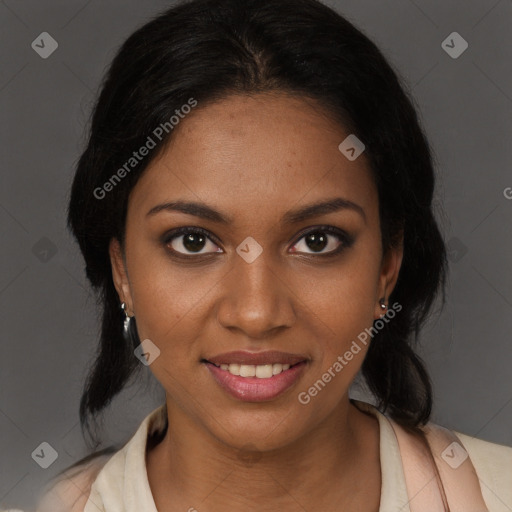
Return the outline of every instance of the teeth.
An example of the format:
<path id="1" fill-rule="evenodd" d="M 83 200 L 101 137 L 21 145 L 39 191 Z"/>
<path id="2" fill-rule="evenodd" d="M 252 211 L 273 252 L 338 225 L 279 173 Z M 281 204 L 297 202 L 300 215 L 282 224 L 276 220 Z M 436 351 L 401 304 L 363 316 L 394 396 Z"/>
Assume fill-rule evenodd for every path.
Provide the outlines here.
<path id="1" fill-rule="evenodd" d="M 255 373 L 256 377 L 261 378 L 268 378 L 272 377 L 273 373 L 273 367 L 272 363 L 267 365 L 259 365 L 255 367 Z"/>
<path id="2" fill-rule="evenodd" d="M 256 374 L 256 366 L 252 365 L 240 365 L 240 370 L 239 375 L 242 377 L 254 377 Z"/>
<path id="3" fill-rule="evenodd" d="M 279 363 L 275 363 L 277 364 L 272 365 L 272 371 L 273 375 L 276 375 L 282 372 L 283 368 L 283 365 Z"/>
<path id="4" fill-rule="evenodd" d="M 231 374 L 236 375 L 240 375 L 240 365 L 238 364 L 229 364 L 228 366 L 228 370 Z"/>
<path id="5" fill-rule="evenodd" d="M 288 370 L 290 368 L 290 364 L 274 363 L 276 364 L 257 365 L 221 364 L 220 368 L 234 375 L 244 377 L 270 378 L 275 375 L 277 375 L 284 371 Z"/>

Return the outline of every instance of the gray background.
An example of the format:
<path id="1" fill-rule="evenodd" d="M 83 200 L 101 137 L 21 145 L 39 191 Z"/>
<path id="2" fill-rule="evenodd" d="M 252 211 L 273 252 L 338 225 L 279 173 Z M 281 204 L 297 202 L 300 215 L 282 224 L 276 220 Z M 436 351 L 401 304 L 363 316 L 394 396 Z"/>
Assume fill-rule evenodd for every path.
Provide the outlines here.
<path id="1" fill-rule="evenodd" d="M 0 39 L 1 171 L 0 214 L 2 243 L 0 271 L 0 312 L 3 356 L 1 360 L 0 403 L 0 507 L 30 507 L 35 490 L 51 476 L 86 454 L 78 420 L 78 403 L 87 366 L 92 360 L 98 332 L 95 301 L 85 280 L 81 255 L 65 228 L 65 210 L 73 170 L 84 141 L 84 128 L 101 78 L 116 49 L 134 29 L 172 2 L 164 1 L 107 1 L 5 0 L 0 2 Z M 511 382 L 512 342 L 512 203 L 503 192 L 512 185 L 512 72 L 512 0 L 330 1 L 332 5 L 373 39 L 410 86 L 435 153 L 439 171 L 437 202 L 445 205 L 438 218 L 450 249 L 451 270 L 448 303 L 442 314 L 433 318 L 424 333 L 421 352 L 426 360 L 435 385 L 436 402 L 433 422 L 493 442 L 512 445 L 512 387 Z M 105 445 L 128 439 L 145 416 L 163 401 L 163 391 L 147 370 L 144 381 L 123 391 L 105 415 Z M 60 454 L 54 464 L 44 471 L 30 456 L 42 442 L 49 442 Z M 449 56 L 440 44 L 455 30 L 470 44 L 457 60 Z M 30 45 L 45 30 L 60 44 L 48 59 L 42 59 Z"/>

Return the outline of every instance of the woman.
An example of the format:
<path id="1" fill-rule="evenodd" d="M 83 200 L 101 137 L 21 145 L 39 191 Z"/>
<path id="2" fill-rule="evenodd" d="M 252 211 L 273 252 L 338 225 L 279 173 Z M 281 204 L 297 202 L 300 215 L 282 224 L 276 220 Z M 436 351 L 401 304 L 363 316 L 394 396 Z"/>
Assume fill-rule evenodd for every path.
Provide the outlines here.
<path id="1" fill-rule="evenodd" d="M 432 391 L 427 371 L 412 346 L 438 294 L 444 291 L 446 268 L 445 246 L 434 217 L 432 202 L 435 179 L 430 150 L 411 101 L 395 73 L 372 42 L 341 16 L 315 0 L 195 0 L 175 6 L 138 30 L 125 42 L 111 65 L 94 112 L 88 144 L 78 163 L 69 206 L 69 225 L 84 255 L 87 277 L 102 299 L 103 313 L 100 348 L 79 407 L 83 426 L 103 410 L 137 370 L 147 365 L 166 391 L 166 403 L 148 415 L 128 444 L 93 454 L 64 473 L 42 498 L 39 510 L 112 511 L 322 510 L 407 511 L 499 511 L 512 509 L 512 449 L 450 431 L 431 423 Z M 349 388 L 360 370 L 375 399 L 375 405 L 349 398 Z"/>

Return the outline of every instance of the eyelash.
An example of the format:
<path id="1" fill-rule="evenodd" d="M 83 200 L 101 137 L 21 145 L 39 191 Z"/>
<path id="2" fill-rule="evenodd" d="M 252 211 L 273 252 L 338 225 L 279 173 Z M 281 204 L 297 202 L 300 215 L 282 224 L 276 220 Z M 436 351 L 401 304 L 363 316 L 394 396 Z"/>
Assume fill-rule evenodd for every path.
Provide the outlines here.
<path id="1" fill-rule="evenodd" d="M 354 238 L 344 231 L 332 226 L 321 225 L 310 228 L 303 232 L 299 233 L 298 237 L 293 245 L 295 245 L 301 240 L 310 234 L 318 232 L 323 233 L 327 233 L 335 236 L 341 243 L 337 248 L 326 253 L 309 253 L 297 252 L 294 254 L 315 258 L 326 258 L 336 256 L 341 253 L 344 249 L 351 247 L 354 242 Z M 167 249 L 174 239 L 186 234 L 201 234 L 217 245 L 221 245 L 218 239 L 205 229 L 198 227 L 181 227 L 167 232 L 162 238 L 162 242 Z M 217 254 L 215 252 L 193 255 L 186 255 L 170 248 L 173 257 L 188 260 L 195 260 Z"/>

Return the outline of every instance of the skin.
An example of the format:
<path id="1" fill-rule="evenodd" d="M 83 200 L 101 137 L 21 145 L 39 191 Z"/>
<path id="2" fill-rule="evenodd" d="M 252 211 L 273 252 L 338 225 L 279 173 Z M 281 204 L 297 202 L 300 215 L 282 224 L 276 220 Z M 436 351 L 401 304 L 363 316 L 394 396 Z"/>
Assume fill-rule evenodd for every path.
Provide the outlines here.
<path id="1" fill-rule="evenodd" d="M 125 254 L 115 239 L 110 246 L 113 277 L 120 301 L 127 303 L 128 314 L 136 316 L 140 340 L 149 338 L 162 351 L 149 368 L 165 389 L 170 428 L 162 442 L 147 452 L 148 477 L 158 511 L 280 510 L 284 511 L 337 510 L 378 511 L 381 483 L 378 421 L 349 403 L 348 390 L 363 361 L 367 346 L 305 406 L 297 400 L 298 392 L 305 391 L 345 353 L 357 336 L 383 314 L 378 299 L 388 298 L 395 285 L 402 260 L 402 246 L 383 253 L 378 208 L 378 195 L 364 153 L 353 162 L 344 157 L 337 147 L 349 134 L 312 101 L 276 93 L 261 93 L 254 96 L 234 96 L 197 108 L 180 123 L 164 151 L 151 163 L 131 193 L 127 210 Z M 233 350 L 261 351 L 274 350 L 303 354 L 309 361 L 299 381 L 283 395 L 266 402 L 243 402 L 224 393 L 200 359 Z M 362 206 L 366 219 L 354 210 L 344 208 L 293 224 L 281 224 L 281 216 L 291 209 L 340 196 Z M 233 220 L 226 225 L 180 212 L 165 210 L 149 217 L 145 214 L 156 205 L 178 199 L 206 203 Z M 334 257 L 320 257 L 344 243 L 331 233 L 324 249 L 307 246 L 304 229 L 322 225 L 335 226 L 354 237 L 354 243 Z M 183 234 L 166 245 L 162 238 L 170 228 L 201 226 L 220 241 L 206 239 L 199 255 L 183 245 Z M 249 265 L 235 250 L 249 235 L 259 243 L 264 251 Z M 173 256 L 173 249 L 191 257 L 187 261 Z"/>

